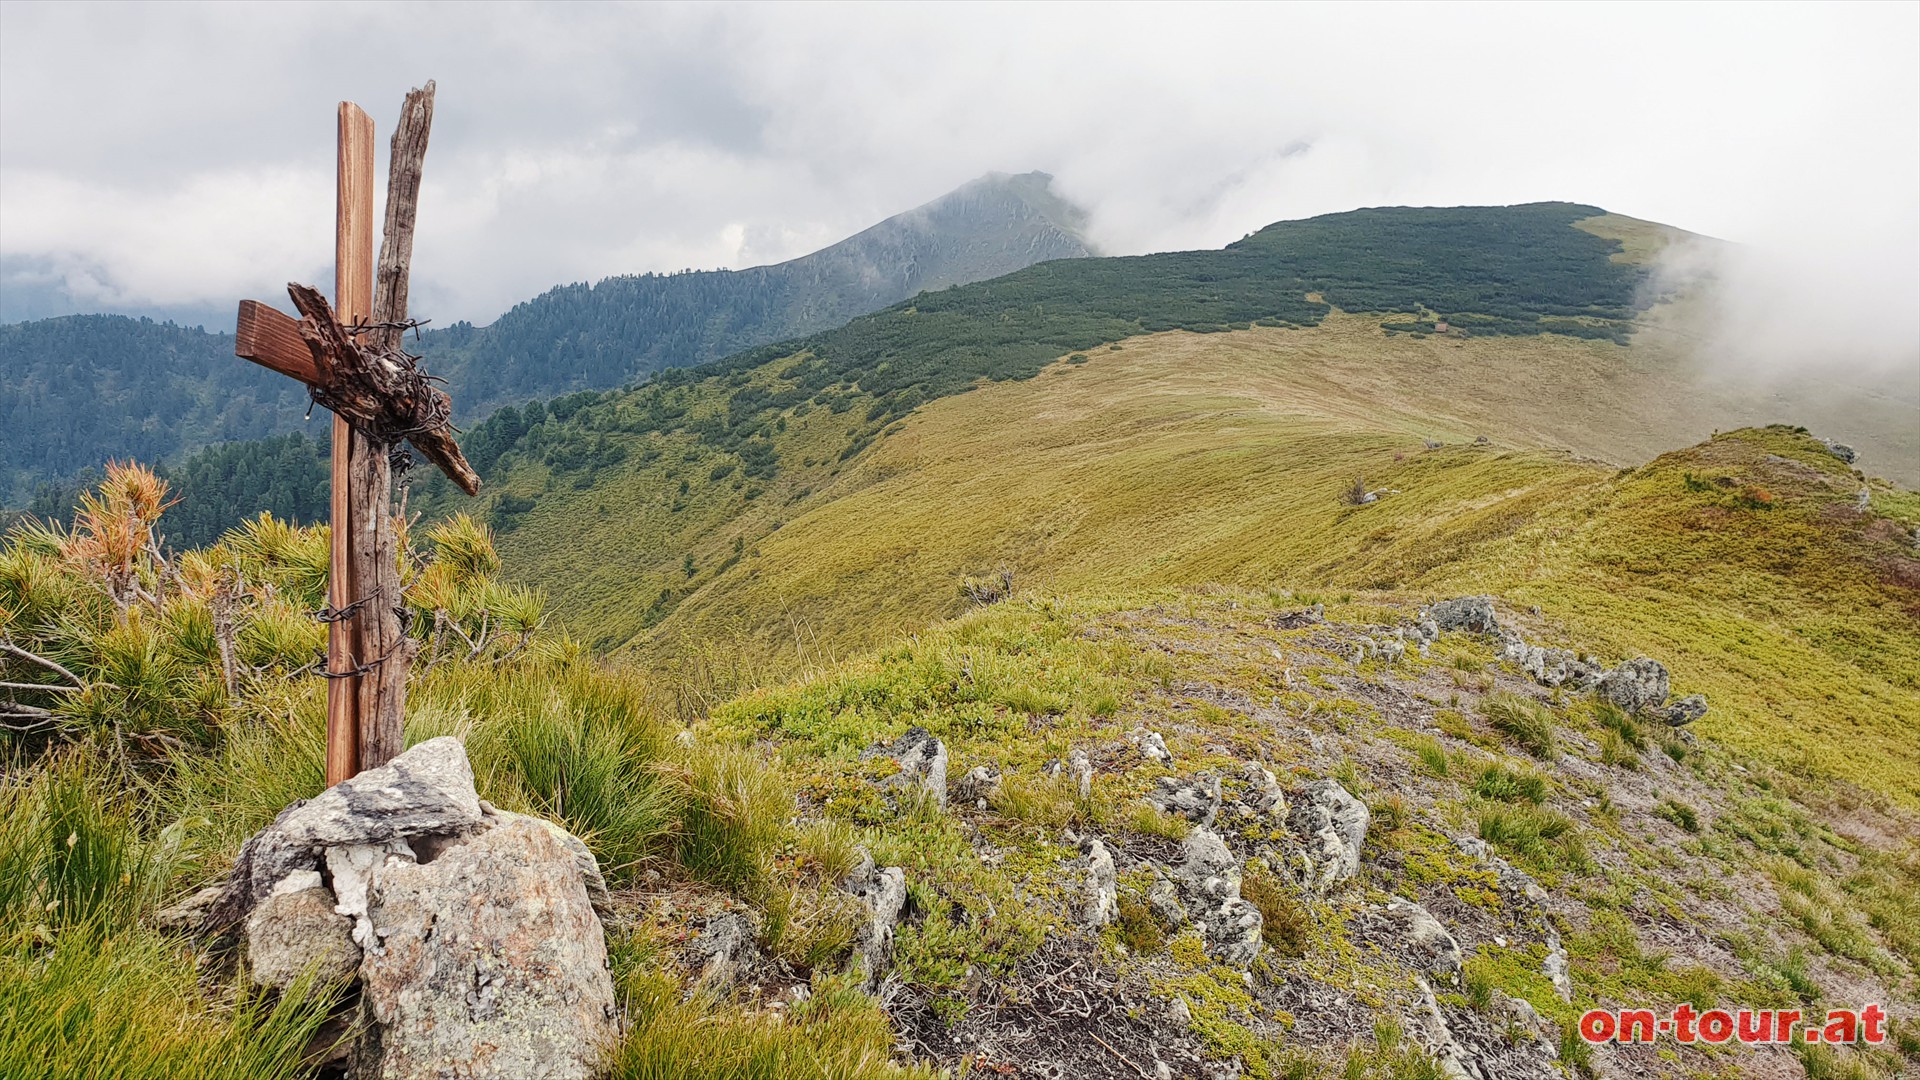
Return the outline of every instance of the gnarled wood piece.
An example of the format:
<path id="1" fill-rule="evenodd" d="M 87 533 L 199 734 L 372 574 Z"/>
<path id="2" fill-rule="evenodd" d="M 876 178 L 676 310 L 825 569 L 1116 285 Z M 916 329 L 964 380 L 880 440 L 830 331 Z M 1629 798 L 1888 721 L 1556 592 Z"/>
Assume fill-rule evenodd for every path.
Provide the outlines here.
<path id="1" fill-rule="evenodd" d="M 291 282 L 287 288 L 295 306 L 303 315 L 299 329 L 318 371 L 332 376 L 313 386 L 315 399 L 370 436 L 393 443 L 405 438 L 469 495 L 476 494 L 481 482 L 452 438 L 449 397 L 428 381 L 424 373 L 389 354 L 361 348 L 335 317 L 325 297 L 313 287 Z"/>

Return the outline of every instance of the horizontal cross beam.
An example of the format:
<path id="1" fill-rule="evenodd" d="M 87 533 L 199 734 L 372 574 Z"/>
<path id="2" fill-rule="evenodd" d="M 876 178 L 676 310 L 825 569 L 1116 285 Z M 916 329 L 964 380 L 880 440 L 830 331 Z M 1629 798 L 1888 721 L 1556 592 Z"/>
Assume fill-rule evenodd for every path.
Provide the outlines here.
<path id="1" fill-rule="evenodd" d="M 470 496 L 478 493 L 480 480 L 458 447 L 449 421 L 446 394 L 427 382 L 424 375 L 360 344 L 337 320 L 330 305 L 316 289 L 292 283 L 288 291 L 304 317 L 296 320 L 260 302 L 243 301 L 239 307 L 235 349 L 237 355 L 309 385 L 318 399 L 360 431 L 386 442 L 408 441 Z"/>

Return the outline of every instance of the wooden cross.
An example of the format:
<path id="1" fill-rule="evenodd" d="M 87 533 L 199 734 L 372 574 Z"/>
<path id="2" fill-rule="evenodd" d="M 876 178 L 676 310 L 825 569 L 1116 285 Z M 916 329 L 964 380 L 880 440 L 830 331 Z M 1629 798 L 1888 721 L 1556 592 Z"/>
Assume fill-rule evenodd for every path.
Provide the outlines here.
<path id="1" fill-rule="evenodd" d="M 400 753 L 407 672 L 415 647 L 400 625 L 401 598 L 389 457 L 404 439 L 435 463 L 465 492 L 476 495 L 480 482 L 454 442 L 449 400 L 398 346 L 407 321 L 409 270 L 422 167 L 431 121 L 435 83 L 408 93 L 392 140 L 384 234 L 376 274 L 373 247 L 374 128 L 366 112 L 349 101 L 338 105 L 335 304 L 309 285 L 288 285 L 299 321 L 256 301 L 241 301 L 236 332 L 236 355 L 306 383 L 315 401 L 333 411 L 331 467 L 331 556 L 330 561 L 326 777 L 329 787 Z"/>

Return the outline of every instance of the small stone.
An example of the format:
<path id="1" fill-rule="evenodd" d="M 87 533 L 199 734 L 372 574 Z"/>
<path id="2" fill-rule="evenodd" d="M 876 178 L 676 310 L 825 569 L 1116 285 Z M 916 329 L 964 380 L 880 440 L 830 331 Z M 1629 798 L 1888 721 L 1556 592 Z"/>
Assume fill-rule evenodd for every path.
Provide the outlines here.
<path id="1" fill-rule="evenodd" d="M 1221 785 L 1218 778 L 1198 779 L 1185 779 L 1174 777 L 1162 777 L 1157 780 L 1155 789 L 1144 797 L 1147 802 L 1166 813 L 1179 816 L 1198 825 L 1209 826 L 1213 824 L 1222 801 Z"/>
<path id="2" fill-rule="evenodd" d="M 760 956 L 757 940 L 757 927 L 749 916 L 738 913 L 725 913 L 710 920 L 694 945 L 694 952 L 705 958 L 698 980 L 700 990 L 723 993 L 732 987 L 742 972 L 753 966 Z"/>
<path id="3" fill-rule="evenodd" d="M 205 924 L 209 913 L 225 892 L 224 886 L 217 885 L 203 888 L 178 903 L 156 910 L 151 917 L 153 924 L 162 931 L 177 933 L 199 931 Z"/>
<path id="4" fill-rule="evenodd" d="M 1085 799 L 1090 798 L 1094 770 L 1090 757 L 1084 750 L 1076 749 L 1069 754 L 1067 766 L 1068 773 L 1073 779 L 1080 798 Z"/>
<path id="5" fill-rule="evenodd" d="M 1562 1001 L 1570 1001 L 1572 996 L 1569 956 L 1557 933 L 1550 928 L 1547 939 L 1548 952 L 1543 962 L 1543 972 Z"/>
<path id="6" fill-rule="evenodd" d="M 1401 940 L 1417 959 L 1423 969 L 1431 974 L 1442 976 L 1451 981 L 1458 980 L 1462 966 L 1462 956 L 1457 942 L 1436 917 L 1420 904 L 1395 899 L 1385 909 L 1389 920 L 1394 923 L 1402 935 Z"/>
<path id="7" fill-rule="evenodd" d="M 1239 862 L 1218 834 L 1205 827 L 1196 827 L 1190 831 L 1182 846 L 1183 860 L 1175 873 L 1190 895 L 1215 899 L 1238 897 L 1241 878 Z"/>
<path id="8" fill-rule="evenodd" d="M 1172 881 L 1156 872 L 1155 878 L 1147 893 L 1147 901 L 1156 916 L 1171 927 L 1178 928 L 1186 924 L 1188 916 L 1180 898 L 1178 889 Z"/>
<path id="9" fill-rule="evenodd" d="M 479 826 L 483 818 L 464 746 L 454 737 L 440 737 L 418 744 L 382 766 L 365 771 L 326 790 L 277 819 L 274 827 L 291 839 L 316 846 L 375 845 L 420 834 L 461 832 Z"/>
<path id="10" fill-rule="evenodd" d="M 1308 849 L 1306 856 L 1308 863 L 1307 885 L 1314 893 L 1323 895 L 1334 886 L 1355 876 L 1360 868 L 1361 852 L 1369 822 L 1367 807 L 1347 792 L 1336 780 L 1324 779 L 1310 783 L 1292 809 L 1292 825 Z"/>
<path id="11" fill-rule="evenodd" d="M 1500 629 L 1490 596 L 1471 596 L 1446 600 L 1434 604 L 1427 614 L 1441 631 L 1458 630 L 1475 633 L 1495 633 Z"/>
<path id="12" fill-rule="evenodd" d="M 1083 922 L 1094 927 L 1103 926 L 1112 921 L 1117 911 L 1117 873 L 1114 860 L 1101 840 L 1095 839 L 1089 842 L 1085 889 L 1087 898 L 1083 910 Z"/>
<path id="13" fill-rule="evenodd" d="M 1272 772 L 1257 762 L 1249 760 L 1243 764 L 1240 778 L 1241 784 L 1238 799 L 1241 809 L 1250 815 L 1275 819 L 1284 819 L 1288 811 L 1284 791 Z"/>
<path id="14" fill-rule="evenodd" d="M 1630 713 L 1635 713 L 1661 705 L 1669 695 L 1669 678 L 1667 670 L 1660 662 L 1643 656 L 1626 662 L 1600 677 L 1595 686 L 1595 692 L 1598 697 Z"/>
<path id="15" fill-rule="evenodd" d="M 1173 758 L 1160 733 L 1148 730 L 1140 733 L 1136 739 L 1136 743 L 1144 757 L 1151 761 L 1170 764 Z"/>
<path id="16" fill-rule="evenodd" d="M 1250 965 L 1263 949 L 1263 916 L 1256 906 L 1236 895 L 1224 900 L 1216 911 L 1208 916 L 1201 929 L 1207 953 L 1224 964 L 1243 969 Z"/>
<path id="17" fill-rule="evenodd" d="M 333 892 L 316 883 L 310 887 L 286 892 L 274 892 L 253 908 L 246 922 L 247 954 L 250 976 L 257 985 L 284 991 L 311 968 L 321 984 L 352 978 L 361 963 L 361 950 L 352 937 L 352 921 L 335 913 Z"/>
<path id="18" fill-rule="evenodd" d="M 914 726 L 892 743 L 877 751 L 895 759 L 900 771 L 886 782 L 891 786 L 901 787 L 928 799 L 942 811 L 947 807 L 947 776 L 948 752 L 944 744 L 924 727 Z"/>
<path id="19" fill-rule="evenodd" d="M 1316 603 L 1307 608 L 1286 612 L 1272 617 L 1269 621 L 1269 625 L 1276 629 L 1291 630 L 1324 623 L 1324 603 Z"/>
<path id="20" fill-rule="evenodd" d="M 1649 716 L 1673 727 L 1682 727 L 1698 720 L 1706 715 L 1708 708 L 1704 695 L 1694 694 L 1658 709 L 1649 710 Z"/>
<path id="21" fill-rule="evenodd" d="M 304 891 L 323 886 L 322 875 L 316 870 L 300 870 L 292 873 L 272 888 L 269 896 L 275 896 Z"/>
<path id="22" fill-rule="evenodd" d="M 856 935 L 856 947 L 865 965 L 865 986 L 870 990 L 878 984 L 890 960 L 894 929 L 905 906 L 907 896 L 904 873 L 901 867 L 876 868 L 870 853 L 862 847 L 858 864 L 842 885 L 842 889 L 861 901 L 867 912 L 867 923 Z"/>
<path id="23" fill-rule="evenodd" d="M 979 765 L 970 770 L 958 781 L 953 784 L 950 791 L 950 798 L 961 805 L 985 810 L 991 797 L 1000 787 L 1002 776 L 1000 768 L 989 765 Z"/>

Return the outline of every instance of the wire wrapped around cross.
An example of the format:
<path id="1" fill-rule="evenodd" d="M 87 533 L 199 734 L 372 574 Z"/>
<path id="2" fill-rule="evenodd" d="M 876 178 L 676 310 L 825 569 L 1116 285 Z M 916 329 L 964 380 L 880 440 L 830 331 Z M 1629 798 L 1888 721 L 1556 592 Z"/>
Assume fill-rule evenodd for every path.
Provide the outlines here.
<path id="1" fill-rule="evenodd" d="M 418 327 L 418 323 L 358 323 L 349 327 L 339 322 L 326 298 L 312 286 L 289 284 L 289 294 L 302 316 L 298 331 L 313 358 L 316 378 L 308 384 L 312 399 L 347 420 L 358 431 L 392 449 L 403 441 L 410 443 L 469 494 L 477 493 L 480 481 L 455 442 L 449 396 L 433 383 L 440 382 L 419 366 L 420 358 L 397 347 L 379 344 L 380 335 L 369 331 L 398 331 Z"/>

